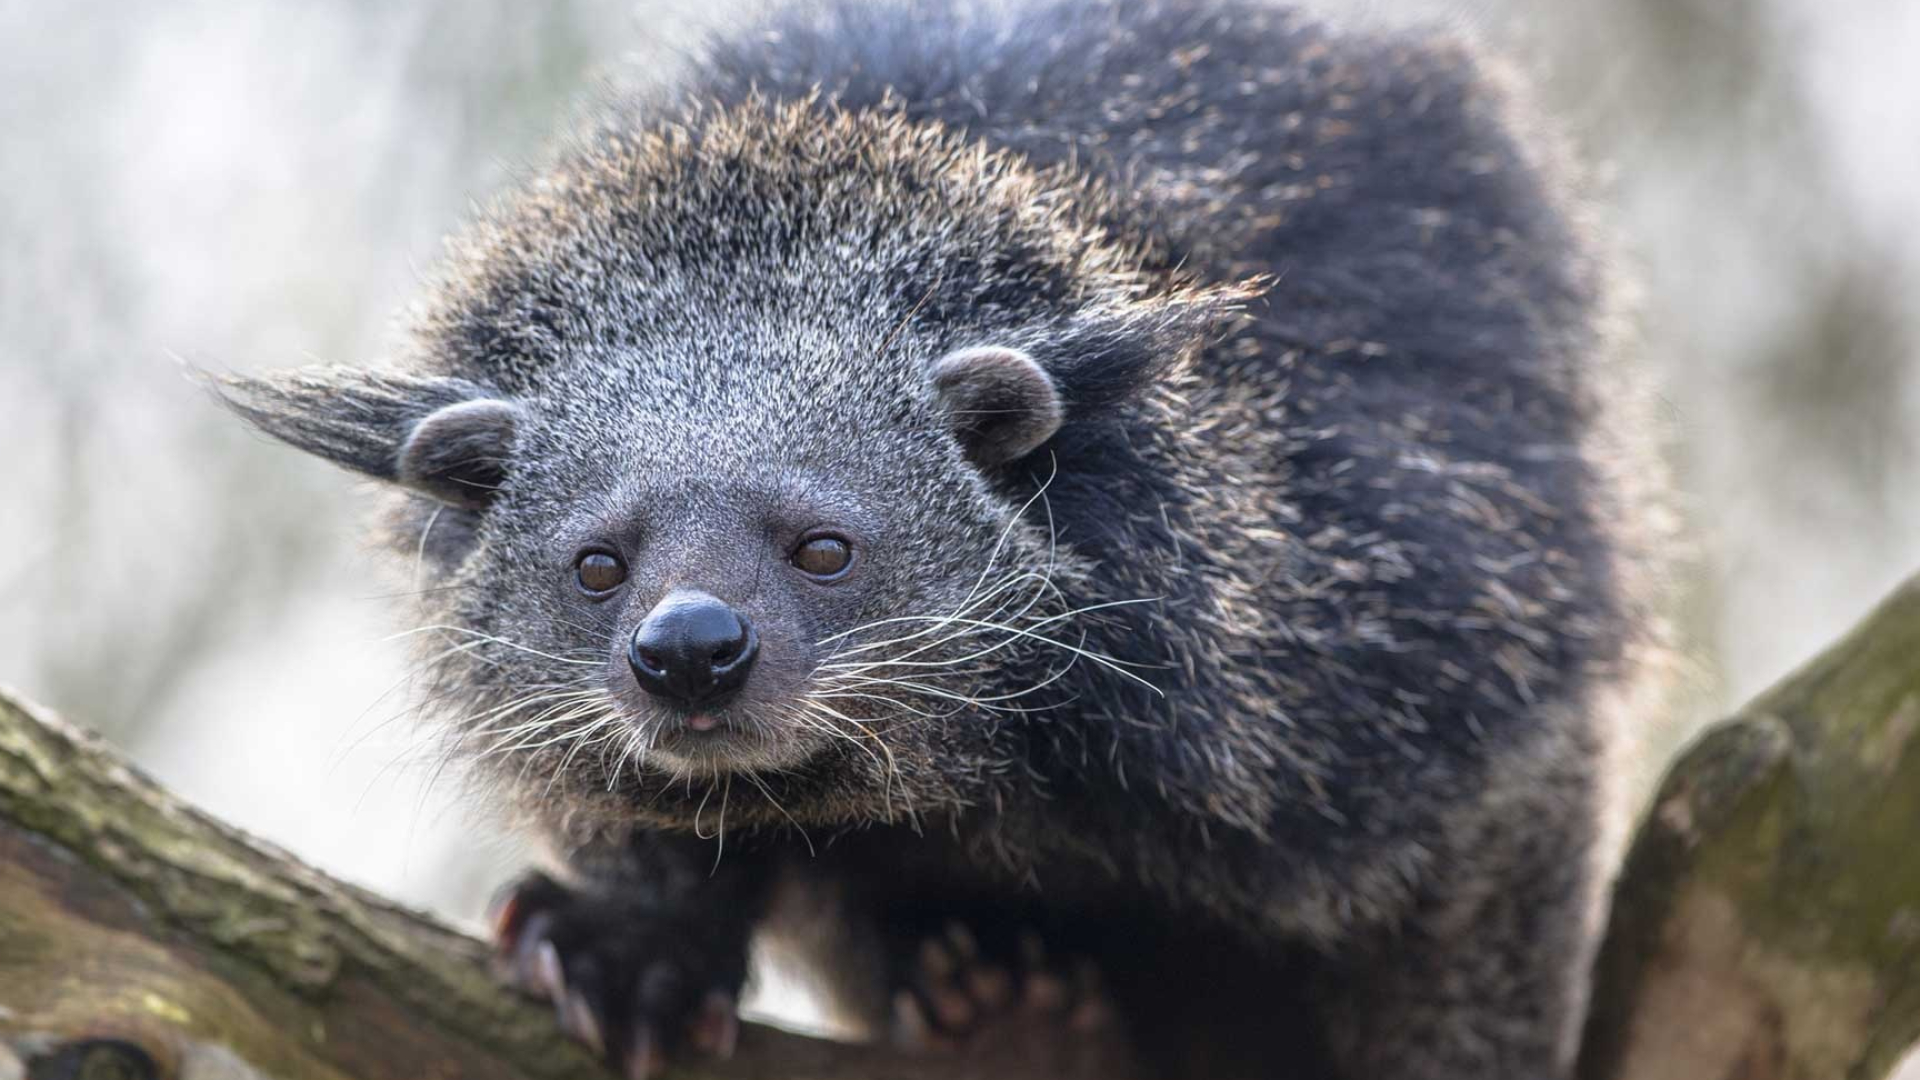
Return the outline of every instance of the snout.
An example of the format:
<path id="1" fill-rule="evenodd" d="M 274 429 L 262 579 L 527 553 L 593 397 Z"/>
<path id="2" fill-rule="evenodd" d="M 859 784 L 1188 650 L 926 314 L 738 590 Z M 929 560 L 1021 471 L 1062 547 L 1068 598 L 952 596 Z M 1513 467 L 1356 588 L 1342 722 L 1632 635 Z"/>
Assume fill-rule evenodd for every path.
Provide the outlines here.
<path id="1" fill-rule="evenodd" d="M 638 685 L 651 695 L 681 707 L 716 705 L 744 686 L 759 652 L 758 636 L 748 620 L 724 602 L 707 593 L 680 589 L 662 599 L 635 630 L 629 642 L 628 659 Z"/>

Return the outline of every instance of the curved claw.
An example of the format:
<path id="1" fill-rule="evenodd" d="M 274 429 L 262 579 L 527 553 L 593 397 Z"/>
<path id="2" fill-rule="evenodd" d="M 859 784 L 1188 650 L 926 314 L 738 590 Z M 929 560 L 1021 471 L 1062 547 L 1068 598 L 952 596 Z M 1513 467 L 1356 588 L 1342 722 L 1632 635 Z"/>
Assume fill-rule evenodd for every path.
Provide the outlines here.
<path id="1" fill-rule="evenodd" d="M 584 896 L 535 874 L 499 898 L 490 913 L 499 968 L 514 986 L 551 1002 L 562 1030 L 633 1080 L 648 1080 L 659 1075 L 673 1056 L 683 1051 L 721 1057 L 732 1055 L 739 1035 L 736 991 L 745 974 L 745 941 L 735 939 L 728 925 L 637 909 L 614 898 Z"/>

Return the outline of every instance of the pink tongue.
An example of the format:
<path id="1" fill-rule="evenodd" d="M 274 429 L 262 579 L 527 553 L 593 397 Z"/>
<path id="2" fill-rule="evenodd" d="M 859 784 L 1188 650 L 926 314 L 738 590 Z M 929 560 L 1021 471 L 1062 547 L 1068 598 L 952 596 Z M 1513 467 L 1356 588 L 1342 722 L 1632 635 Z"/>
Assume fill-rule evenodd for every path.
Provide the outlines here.
<path id="1" fill-rule="evenodd" d="M 717 727 L 719 723 L 718 717 L 712 714 L 701 713 L 693 715 L 688 721 L 688 726 L 693 730 L 699 732 L 708 732 Z"/>

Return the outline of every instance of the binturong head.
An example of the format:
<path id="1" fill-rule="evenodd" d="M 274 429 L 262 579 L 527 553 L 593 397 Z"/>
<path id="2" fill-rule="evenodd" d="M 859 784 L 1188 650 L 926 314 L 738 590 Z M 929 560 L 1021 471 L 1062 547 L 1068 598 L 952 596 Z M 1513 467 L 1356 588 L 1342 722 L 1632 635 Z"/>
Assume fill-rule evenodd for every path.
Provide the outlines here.
<path id="1" fill-rule="evenodd" d="M 390 543 L 417 576 L 427 695 L 453 754 L 538 806 L 575 816 L 693 827 L 727 801 L 731 825 L 869 821 L 970 802 L 1018 756 L 1019 723 L 1083 657 L 1072 645 L 1073 583 L 1088 571 L 1047 519 L 1044 489 L 1077 431 L 1114 431 L 1144 409 L 1166 409 L 1162 388 L 1244 291 L 1204 291 L 1148 271 L 1147 238 L 1118 238 L 1103 226 L 1116 201 L 1070 175 L 1037 171 L 937 128 L 810 103 L 751 104 L 593 141 L 470 227 L 429 299 L 414 356 L 397 372 L 327 367 L 222 383 L 230 407 L 270 435 L 393 486 Z"/>

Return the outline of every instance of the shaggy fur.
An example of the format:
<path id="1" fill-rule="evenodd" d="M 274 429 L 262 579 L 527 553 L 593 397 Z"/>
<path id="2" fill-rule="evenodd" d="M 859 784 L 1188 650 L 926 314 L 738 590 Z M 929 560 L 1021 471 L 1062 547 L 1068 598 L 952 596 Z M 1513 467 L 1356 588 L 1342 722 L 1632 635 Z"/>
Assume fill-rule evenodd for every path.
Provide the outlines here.
<path id="1" fill-rule="evenodd" d="M 753 925 L 807 954 L 848 1014 L 879 1024 L 905 948 L 950 918 L 998 931 L 1028 925 L 1101 966 L 1136 1045 L 1169 1075 L 1543 1080 L 1566 1075 L 1595 925 L 1613 707 L 1643 671 L 1650 462 L 1635 434 L 1633 387 L 1611 361 L 1605 282 L 1543 140 L 1470 50 L 1433 36 L 1346 32 L 1252 0 L 1094 4 L 1065 0 L 1011 8 L 807 6 L 713 47 L 681 82 L 605 111 L 548 172 L 471 226 L 430 298 L 407 375 L 316 371 L 232 385 L 234 404 L 267 432 L 362 472 L 433 492 L 403 472 L 398 450 L 428 412 L 475 398 L 513 403 L 486 498 L 405 497 L 392 519 L 394 548 L 427 569 L 428 657 L 452 755 L 474 763 L 553 837 L 579 890 L 624 906 L 634 926 L 687 928 L 686 981 L 731 989 Z M 756 621 L 765 652 L 751 689 L 727 715 L 753 744 L 725 763 L 670 751 L 623 664 L 626 635 L 670 587 L 712 591 Z M 1036 452 L 981 467 L 928 375 L 944 355 L 982 345 L 1025 352 L 1053 379 L 1064 421 Z M 852 536 L 859 558 L 844 584 L 793 582 L 779 540 L 823 521 Z M 598 543 L 630 560 L 632 582 L 612 603 L 583 599 L 568 577 L 575 552 Z"/>

